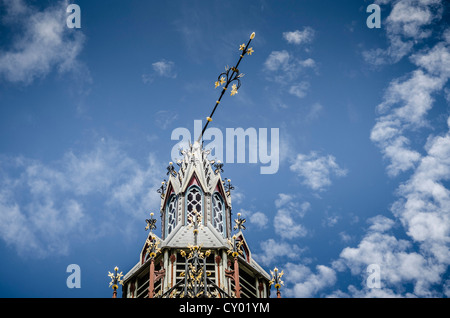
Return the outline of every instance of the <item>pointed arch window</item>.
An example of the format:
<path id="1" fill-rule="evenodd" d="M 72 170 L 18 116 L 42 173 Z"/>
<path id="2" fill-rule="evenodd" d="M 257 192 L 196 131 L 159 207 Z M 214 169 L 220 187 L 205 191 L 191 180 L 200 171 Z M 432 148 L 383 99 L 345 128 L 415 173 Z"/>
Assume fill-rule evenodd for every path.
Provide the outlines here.
<path id="1" fill-rule="evenodd" d="M 187 222 L 191 222 L 189 220 L 190 216 L 192 219 L 194 216 L 195 211 L 200 212 L 198 213 L 202 214 L 202 212 L 203 194 L 201 190 L 198 186 L 191 186 L 188 191 L 186 197 L 186 217 Z"/>
<path id="2" fill-rule="evenodd" d="M 213 225 L 216 230 L 223 235 L 224 235 L 224 209 L 225 211 L 224 203 L 222 198 L 219 193 L 214 193 L 213 196 L 212 200 L 213 212 Z"/>
<path id="3" fill-rule="evenodd" d="M 166 207 L 166 223 L 167 235 L 168 235 L 173 231 L 176 226 L 177 218 L 177 197 L 176 195 L 172 195 L 169 199 L 167 204 Z"/>

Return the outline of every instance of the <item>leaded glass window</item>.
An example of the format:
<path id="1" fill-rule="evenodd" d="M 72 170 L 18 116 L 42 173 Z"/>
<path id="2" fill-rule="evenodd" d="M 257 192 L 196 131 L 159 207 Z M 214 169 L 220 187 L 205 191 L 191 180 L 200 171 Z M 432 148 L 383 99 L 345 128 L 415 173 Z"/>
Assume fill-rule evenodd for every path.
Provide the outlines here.
<path id="1" fill-rule="evenodd" d="M 223 235 L 224 233 L 224 221 L 223 223 L 224 215 L 224 206 L 223 201 L 221 197 L 218 193 L 214 193 L 212 200 L 213 208 L 213 225 L 216 230 Z"/>
<path id="2" fill-rule="evenodd" d="M 196 211 L 201 214 L 202 212 L 202 194 L 201 190 L 197 187 L 196 186 L 192 186 L 189 190 L 189 191 L 186 197 L 186 210 L 187 222 L 190 222 L 190 219 L 193 219 L 194 215 Z"/>
<path id="3" fill-rule="evenodd" d="M 166 220 L 167 228 L 167 235 L 168 235 L 172 232 L 176 225 L 177 217 L 176 218 L 177 212 L 177 196 L 173 194 L 170 198 L 166 207 L 166 214 L 167 222 Z"/>

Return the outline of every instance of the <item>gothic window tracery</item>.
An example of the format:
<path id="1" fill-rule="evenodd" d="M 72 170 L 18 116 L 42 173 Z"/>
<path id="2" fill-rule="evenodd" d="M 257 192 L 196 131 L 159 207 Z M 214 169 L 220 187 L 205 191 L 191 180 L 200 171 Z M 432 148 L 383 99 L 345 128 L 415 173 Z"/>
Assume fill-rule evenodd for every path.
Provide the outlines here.
<path id="1" fill-rule="evenodd" d="M 202 214 L 202 196 L 203 198 L 202 191 L 196 186 L 191 186 L 186 196 L 186 212 L 187 222 L 189 222 L 193 218 L 196 211 Z"/>
<path id="2" fill-rule="evenodd" d="M 213 212 L 213 225 L 216 230 L 223 235 L 224 233 L 224 221 L 223 223 L 224 217 L 224 205 L 223 201 L 221 197 L 218 193 L 214 193 L 212 200 Z"/>
<path id="3" fill-rule="evenodd" d="M 169 199 L 169 200 L 166 207 L 166 212 L 167 222 L 166 220 L 167 228 L 167 235 L 168 235 L 172 232 L 176 225 L 177 217 L 176 219 L 177 205 L 177 197 L 176 195 L 172 195 Z"/>

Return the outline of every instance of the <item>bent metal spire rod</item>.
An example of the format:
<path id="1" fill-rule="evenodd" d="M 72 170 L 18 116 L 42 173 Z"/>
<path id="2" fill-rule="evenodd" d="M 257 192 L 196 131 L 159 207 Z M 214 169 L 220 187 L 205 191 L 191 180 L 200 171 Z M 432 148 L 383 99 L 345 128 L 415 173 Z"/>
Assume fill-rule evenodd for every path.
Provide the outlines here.
<path id="1" fill-rule="evenodd" d="M 252 40 L 256 36 L 254 31 L 250 36 L 250 38 L 247 44 L 244 43 L 240 45 L 239 50 L 242 51 L 239 59 L 237 63 L 234 67 L 229 68 L 228 66 L 225 68 L 225 72 L 221 73 L 218 77 L 218 79 L 215 83 L 215 88 L 216 88 L 225 84 L 222 89 L 221 93 L 218 99 L 215 104 L 210 116 L 206 118 L 207 120 L 198 139 L 199 144 L 203 135 L 206 130 L 208 125 L 212 120 L 212 118 L 225 92 L 228 88 L 231 83 L 232 83 L 230 96 L 234 96 L 237 92 L 241 85 L 240 80 L 244 75 L 240 73 L 238 67 L 245 54 L 250 55 L 254 52 L 253 48 L 249 46 Z"/>

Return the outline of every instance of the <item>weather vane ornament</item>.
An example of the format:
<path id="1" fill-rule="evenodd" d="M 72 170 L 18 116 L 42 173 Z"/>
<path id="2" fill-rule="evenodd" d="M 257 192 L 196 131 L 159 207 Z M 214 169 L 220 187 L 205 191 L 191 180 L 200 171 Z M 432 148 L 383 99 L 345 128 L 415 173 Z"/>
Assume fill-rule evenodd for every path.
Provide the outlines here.
<path id="1" fill-rule="evenodd" d="M 147 246 L 147 252 L 150 258 L 153 259 L 154 259 L 161 249 L 157 246 L 159 246 L 161 242 L 152 234 L 150 234 L 146 241 Z"/>
<path id="2" fill-rule="evenodd" d="M 173 176 L 174 177 L 178 176 L 177 175 L 177 172 L 176 172 L 172 162 L 169 162 L 169 166 L 167 168 L 167 175 L 169 175 L 169 174 Z"/>
<path id="3" fill-rule="evenodd" d="M 222 173 L 224 172 L 223 168 L 224 164 L 219 160 L 217 162 L 213 161 L 212 163 L 215 169 L 214 172 L 216 175 L 220 172 Z"/>
<path id="4" fill-rule="evenodd" d="M 242 246 L 244 242 L 236 237 L 236 235 L 233 235 L 232 240 L 228 239 L 227 240 L 230 247 L 227 252 L 230 255 L 234 258 L 238 257 L 238 255 L 243 255 Z"/>
<path id="5" fill-rule="evenodd" d="M 270 286 L 273 284 L 277 291 L 277 298 L 281 298 L 281 293 L 279 289 L 282 287 L 280 286 L 285 284 L 284 283 L 281 279 L 281 278 L 284 274 L 283 270 L 282 272 L 281 270 L 280 274 L 276 266 L 274 269 L 274 271 L 270 271 L 272 278 L 269 282 Z"/>
<path id="6" fill-rule="evenodd" d="M 223 181 L 224 185 L 224 188 L 228 197 L 229 195 L 230 197 L 231 191 L 235 189 L 233 185 L 231 183 L 231 179 L 226 179 L 227 184 L 226 182 L 225 184 L 225 180 Z"/>
<path id="7" fill-rule="evenodd" d="M 116 266 L 114 269 L 115 273 L 108 272 L 108 277 L 112 278 L 111 279 L 111 283 L 110 281 L 109 287 L 112 287 L 113 289 L 113 298 L 117 298 L 117 294 L 118 284 L 123 284 L 123 280 L 120 278 L 123 276 L 122 272 L 118 273 L 119 268 Z"/>
<path id="8" fill-rule="evenodd" d="M 249 46 L 251 42 L 255 36 L 255 31 L 250 36 L 250 38 L 247 44 L 244 43 L 240 45 L 239 50 L 241 53 L 238 61 L 234 67 L 226 67 L 224 72 L 219 75 L 217 81 L 215 81 L 215 88 L 222 87 L 222 90 L 218 99 L 215 104 L 213 109 L 210 115 L 206 118 L 207 120 L 199 137 L 197 142 L 200 142 L 203 135 L 208 125 L 212 120 L 212 118 L 224 94 L 227 90 L 231 83 L 231 88 L 230 95 L 233 96 L 237 94 L 239 89 L 241 85 L 240 79 L 245 75 L 241 74 L 238 68 L 241 61 L 245 55 L 245 54 L 250 55 L 254 52 L 253 48 Z"/>
<path id="9" fill-rule="evenodd" d="M 145 222 L 146 220 L 147 225 L 145 229 L 146 231 L 149 230 L 151 231 L 149 232 L 151 232 L 156 229 L 156 219 L 153 218 L 154 213 L 150 213 L 150 219 L 146 219 Z"/>
<path id="10" fill-rule="evenodd" d="M 245 218 L 241 218 L 241 213 L 239 213 L 237 215 L 238 217 L 239 218 L 235 219 L 235 224 L 234 229 L 239 231 L 247 229 L 246 228 L 244 225 L 244 224 L 246 221 L 246 219 Z"/>
<path id="11" fill-rule="evenodd" d="M 167 181 L 164 179 L 161 183 L 161 187 L 157 189 L 157 193 L 159 193 L 161 197 L 162 200 L 164 198 L 167 185 Z"/>

